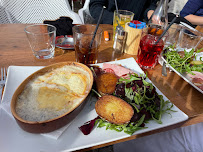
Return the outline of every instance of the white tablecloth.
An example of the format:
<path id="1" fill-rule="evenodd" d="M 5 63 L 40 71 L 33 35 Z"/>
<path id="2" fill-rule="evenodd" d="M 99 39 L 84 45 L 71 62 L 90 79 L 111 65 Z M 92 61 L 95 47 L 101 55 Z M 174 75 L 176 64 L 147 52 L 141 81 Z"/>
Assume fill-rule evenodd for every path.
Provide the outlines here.
<path id="1" fill-rule="evenodd" d="M 185 127 L 179 128 L 164 132 L 147 136 L 132 140 L 121 143 L 115 144 L 113 150 L 114 148 L 114 152 L 203 152 L 203 122 L 201 123 Z"/>

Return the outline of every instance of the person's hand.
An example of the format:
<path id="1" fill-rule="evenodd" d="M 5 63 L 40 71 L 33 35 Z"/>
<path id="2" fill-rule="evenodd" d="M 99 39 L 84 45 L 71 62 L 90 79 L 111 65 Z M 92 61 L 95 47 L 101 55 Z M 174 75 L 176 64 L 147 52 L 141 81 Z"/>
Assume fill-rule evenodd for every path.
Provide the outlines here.
<path id="1" fill-rule="evenodd" d="M 162 25 L 164 24 L 161 20 L 160 16 L 154 15 L 153 15 L 151 20 L 153 24 Z"/>
<path id="2" fill-rule="evenodd" d="M 154 10 L 150 10 L 147 12 L 147 16 L 149 20 L 152 14 L 153 14 Z"/>
<path id="3" fill-rule="evenodd" d="M 159 25 L 164 25 L 164 24 L 161 20 L 161 16 L 157 15 L 152 15 L 154 16 L 151 15 L 154 13 L 154 10 L 149 10 L 147 14 L 148 19 L 149 19 L 151 18 L 151 22 L 151 23 Z M 152 16 L 152 17 L 153 18 L 150 17 Z"/>

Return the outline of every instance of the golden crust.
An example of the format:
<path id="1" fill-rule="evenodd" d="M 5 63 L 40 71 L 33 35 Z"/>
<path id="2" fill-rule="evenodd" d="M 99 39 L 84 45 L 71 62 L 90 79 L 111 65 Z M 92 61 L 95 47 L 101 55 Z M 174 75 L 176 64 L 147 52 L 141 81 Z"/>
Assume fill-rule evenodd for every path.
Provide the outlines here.
<path id="1" fill-rule="evenodd" d="M 95 105 L 95 109 L 98 115 L 111 123 L 118 124 L 118 125 L 128 123 L 131 119 L 134 114 L 134 111 L 130 104 L 129 104 L 123 100 L 117 97 L 110 95 L 104 95 L 97 101 Z"/>
<path id="2" fill-rule="evenodd" d="M 115 90 L 116 84 L 118 80 L 118 78 L 115 74 L 111 73 L 104 73 L 100 75 L 96 78 L 96 82 L 97 90 L 98 92 L 103 95 L 104 94 L 112 94 Z"/>

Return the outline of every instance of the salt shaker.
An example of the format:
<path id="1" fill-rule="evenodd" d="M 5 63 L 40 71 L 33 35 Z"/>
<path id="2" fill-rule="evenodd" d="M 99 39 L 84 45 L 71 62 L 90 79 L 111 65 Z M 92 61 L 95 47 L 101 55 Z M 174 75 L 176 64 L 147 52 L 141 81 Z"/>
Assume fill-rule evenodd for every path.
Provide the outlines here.
<path id="1" fill-rule="evenodd" d="M 118 53 L 122 54 L 124 51 L 125 44 L 126 40 L 126 33 L 123 28 L 122 26 L 118 26 L 117 25 L 116 30 L 114 41 L 113 47 L 116 53 Z"/>

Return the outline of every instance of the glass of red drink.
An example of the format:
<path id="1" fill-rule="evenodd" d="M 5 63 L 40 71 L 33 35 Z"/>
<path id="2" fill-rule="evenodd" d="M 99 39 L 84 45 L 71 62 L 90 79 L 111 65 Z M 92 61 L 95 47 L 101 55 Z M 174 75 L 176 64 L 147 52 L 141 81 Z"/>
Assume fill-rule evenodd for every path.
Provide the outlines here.
<path id="1" fill-rule="evenodd" d="M 158 39 L 160 35 L 161 34 L 156 35 L 158 34 L 151 35 L 153 34 L 149 34 L 149 32 L 145 33 L 144 32 L 140 41 L 140 47 L 138 51 L 137 62 L 141 68 L 146 68 L 144 69 L 150 68 L 154 68 L 157 63 L 158 59 L 159 56 L 163 49 L 165 40 L 166 40 L 166 36 L 165 36 L 156 44 L 155 44 Z"/>
<path id="2" fill-rule="evenodd" d="M 95 28 L 96 30 L 96 25 L 87 24 L 85 25 L 75 25 L 73 28 L 73 37 L 74 41 L 75 53 L 76 61 L 87 65 L 88 64 L 93 64 L 97 63 L 98 53 L 98 49 L 99 47 L 101 42 L 102 30 L 103 29 L 99 28 L 98 29 L 93 42 L 91 46 L 90 45 L 91 42 L 94 34 Z"/>

